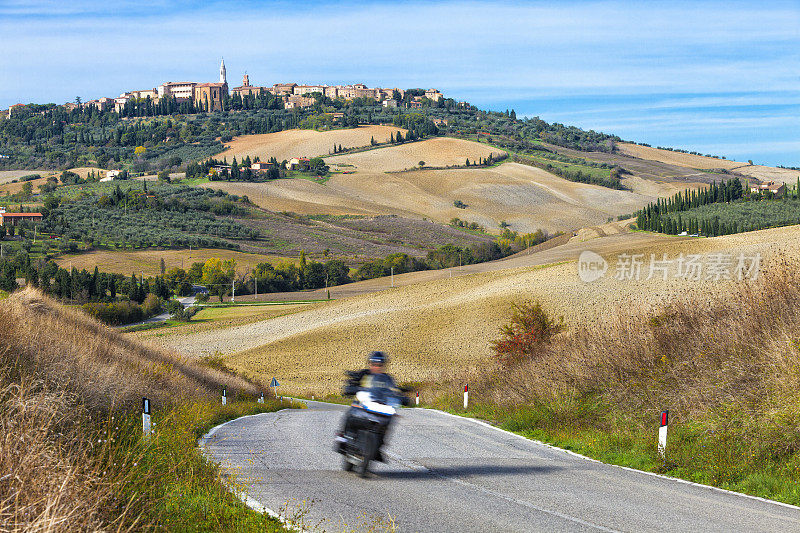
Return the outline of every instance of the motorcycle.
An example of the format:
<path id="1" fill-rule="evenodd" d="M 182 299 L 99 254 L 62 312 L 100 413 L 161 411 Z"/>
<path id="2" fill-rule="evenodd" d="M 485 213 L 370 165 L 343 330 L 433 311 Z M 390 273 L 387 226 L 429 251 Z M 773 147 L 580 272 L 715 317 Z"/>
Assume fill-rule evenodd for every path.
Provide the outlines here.
<path id="1" fill-rule="evenodd" d="M 387 431 L 402 402 L 401 398 L 391 396 L 384 398 L 379 402 L 369 390 L 363 390 L 356 393 L 356 399 L 347 415 L 344 430 L 336 436 L 336 451 L 343 455 L 343 470 L 348 471 L 353 470 L 362 477 L 367 477 L 369 470 L 369 463 L 375 460 L 384 461 L 380 449 Z"/>

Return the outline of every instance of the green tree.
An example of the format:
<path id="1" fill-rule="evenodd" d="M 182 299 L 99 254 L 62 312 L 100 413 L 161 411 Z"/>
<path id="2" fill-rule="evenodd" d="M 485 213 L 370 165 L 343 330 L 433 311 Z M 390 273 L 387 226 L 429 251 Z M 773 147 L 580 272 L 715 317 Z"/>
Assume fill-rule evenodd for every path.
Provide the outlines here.
<path id="1" fill-rule="evenodd" d="M 223 297 L 231 286 L 235 273 L 236 261 L 232 259 L 226 260 L 222 260 L 218 258 L 209 258 L 203 266 L 202 271 L 202 284 L 208 287 L 210 294 L 218 297 L 222 303 Z"/>

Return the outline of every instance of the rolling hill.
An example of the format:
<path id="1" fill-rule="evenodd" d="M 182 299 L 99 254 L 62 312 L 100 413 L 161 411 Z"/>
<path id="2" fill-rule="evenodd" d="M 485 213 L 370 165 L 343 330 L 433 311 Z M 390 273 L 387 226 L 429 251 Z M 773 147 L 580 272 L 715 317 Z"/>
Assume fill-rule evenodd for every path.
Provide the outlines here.
<path id="1" fill-rule="evenodd" d="M 568 325 L 590 320 L 613 320 L 615 312 L 657 308 L 680 297 L 690 297 L 696 305 L 706 297 L 725 290 L 726 281 L 706 280 L 692 281 L 656 278 L 637 282 L 615 280 L 612 259 L 621 253 L 641 253 L 648 259 L 651 253 L 676 258 L 680 254 L 729 253 L 763 254 L 765 267 L 782 252 L 795 255 L 799 250 L 800 226 L 708 239 L 679 239 L 650 234 L 626 233 L 583 241 L 578 237 L 568 244 L 537 254 L 524 255 L 498 262 L 500 270 L 488 271 L 490 265 L 473 265 L 475 274 L 449 279 L 444 272 L 406 274 L 404 286 L 317 305 L 301 312 L 204 336 L 160 336 L 157 341 L 190 353 L 223 351 L 229 364 L 248 375 L 267 377 L 276 376 L 293 391 L 308 393 L 336 392 L 344 369 L 360 365 L 364 354 L 372 349 L 384 349 L 392 353 L 394 371 L 410 380 L 434 380 L 446 377 L 452 368 L 479 370 L 491 357 L 489 342 L 498 336 L 499 326 L 509 318 L 509 304 L 536 297 L 554 316 L 564 316 Z M 578 279 L 575 261 L 581 250 L 592 250 L 606 255 L 612 264 L 604 279 L 588 284 Z M 364 283 L 383 283 L 386 289 L 386 280 L 373 280 Z"/>
<path id="2" fill-rule="evenodd" d="M 326 157 L 326 162 L 334 169 L 348 172 L 334 173 L 324 184 L 302 179 L 289 179 L 260 183 L 211 182 L 206 186 L 245 196 L 261 207 L 273 211 L 289 211 L 303 214 L 362 215 L 394 214 L 415 218 L 425 218 L 444 223 L 456 218 L 476 223 L 496 232 L 504 220 L 516 231 L 527 232 L 543 229 L 551 232 L 572 230 L 604 223 L 610 218 L 634 212 L 659 196 L 666 196 L 693 184 L 668 185 L 632 178 L 633 191 L 620 191 L 589 184 L 570 182 L 540 169 L 515 163 L 504 163 L 490 168 L 418 168 L 418 163 L 423 160 L 426 167 L 463 166 L 467 159 L 473 162 L 503 153 L 485 144 L 450 138 L 435 138 L 403 145 L 384 147 L 352 154 Z M 261 150 L 278 152 L 284 148 L 283 137 L 262 138 Z M 467 208 L 455 208 L 455 200 L 463 202 Z"/>

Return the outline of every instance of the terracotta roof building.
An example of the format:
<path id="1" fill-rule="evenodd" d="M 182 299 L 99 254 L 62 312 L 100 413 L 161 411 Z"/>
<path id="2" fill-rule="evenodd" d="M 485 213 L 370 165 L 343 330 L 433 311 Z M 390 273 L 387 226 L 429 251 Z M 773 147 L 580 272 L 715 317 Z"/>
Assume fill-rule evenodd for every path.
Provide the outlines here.
<path id="1" fill-rule="evenodd" d="M 0 211 L 0 226 L 17 226 L 23 221 L 30 221 L 37 222 L 42 220 L 43 216 L 41 213 L 7 213 L 3 211 Z"/>

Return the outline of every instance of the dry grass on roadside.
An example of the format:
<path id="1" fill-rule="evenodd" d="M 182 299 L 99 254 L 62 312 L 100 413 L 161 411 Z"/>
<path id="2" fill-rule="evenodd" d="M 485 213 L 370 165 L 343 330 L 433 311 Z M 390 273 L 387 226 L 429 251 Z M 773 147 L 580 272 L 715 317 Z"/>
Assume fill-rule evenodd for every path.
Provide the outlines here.
<path id="1" fill-rule="evenodd" d="M 629 413 L 640 413 L 648 419 L 654 419 L 653 413 L 668 406 L 680 417 L 697 418 L 719 409 L 731 409 L 750 414 L 754 419 L 773 417 L 776 412 L 795 413 L 800 393 L 800 280 L 796 262 L 783 259 L 757 281 L 728 288 L 704 306 L 686 298 L 671 302 L 658 309 L 628 310 L 575 328 L 552 339 L 538 356 L 502 371 L 502 379 L 484 383 L 498 403 L 525 404 L 543 402 L 550 403 L 597 394 L 616 409 Z"/>
<path id="2" fill-rule="evenodd" d="M 124 435 L 123 421 L 134 422 L 143 396 L 151 397 L 154 407 L 162 411 L 185 402 L 198 402 L 216 395 L 223 386 L 228 388 L 229 396 L 256 395 L 261 389 L 254 384 L 238 377 L 141 344 L 116 332 L 75 310 L 61 306 L 34 289 L 25 289 L 12 294 L 0 304 L 0 532 L 23 531 L 74 531 L 119 530 L 140 526 L 136 518 L 125 514 L 142 506 L 136 495 L 119 502 L 119 487 L 112 487 L 119 463 L 103 464 L 103 457 L 126 457 L 130 448 L 108 445 L 115 440 L 102 434 L 113 426 Z M 140 473 L 139 477 L 144 480 L 148 473 Z"/>

